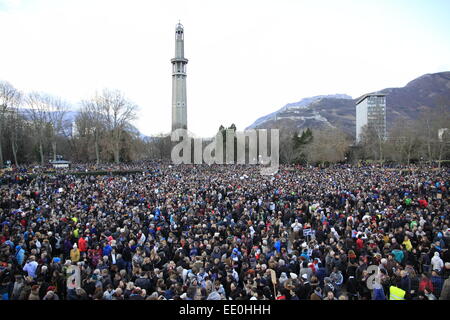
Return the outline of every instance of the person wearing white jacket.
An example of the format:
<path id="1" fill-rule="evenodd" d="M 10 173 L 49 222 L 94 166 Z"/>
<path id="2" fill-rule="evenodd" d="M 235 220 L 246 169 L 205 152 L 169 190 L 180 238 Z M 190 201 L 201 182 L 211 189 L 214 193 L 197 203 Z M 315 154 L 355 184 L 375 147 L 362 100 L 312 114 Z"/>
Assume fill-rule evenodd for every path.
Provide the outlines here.
<path id="1" fill-rule="evenodd" d="M 439 252 L 435 252 L 433 257 L 431 260 L 432 270 L 435 270 L 439 272 L 441 271 L 444 265 L 443 261 L 440 257 L 440 256 Z"/>

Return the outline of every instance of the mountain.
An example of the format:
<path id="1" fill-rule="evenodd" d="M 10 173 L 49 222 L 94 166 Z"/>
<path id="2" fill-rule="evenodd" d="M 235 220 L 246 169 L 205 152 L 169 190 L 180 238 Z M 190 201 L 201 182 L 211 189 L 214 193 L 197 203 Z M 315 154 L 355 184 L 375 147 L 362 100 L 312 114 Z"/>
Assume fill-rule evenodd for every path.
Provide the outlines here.
<path id="1" fill-rule="evenodd" d="M 259 118 L 245 129 L 272 128 L 296 130 L 300 131 L 307 128 L 315 128 L 332 127 L 339 128 L 355 137 L 355 123 L 356 103 L 360 97 L 354 99 L 346 94 L 336 94 L 334 95 L 322 95 L 303 99 L 295 103 L 289 103 L 277 111 Z M 444 102 L 450 104 L 450 72 L 440 72 L 442 73 L 427 74 L 411 81 L 405 86 L 401 88 L 388 88 L 375 92 L 386 93 L 386 117 L 388 130 L 399 119 L 416 119 L 422 113 L 437 107 Z"/>

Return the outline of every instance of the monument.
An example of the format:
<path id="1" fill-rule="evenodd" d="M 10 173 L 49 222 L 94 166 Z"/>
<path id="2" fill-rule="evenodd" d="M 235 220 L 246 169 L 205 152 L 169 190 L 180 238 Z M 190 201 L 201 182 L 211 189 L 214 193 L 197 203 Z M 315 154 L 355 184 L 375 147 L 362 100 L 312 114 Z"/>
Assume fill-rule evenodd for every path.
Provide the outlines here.
<path id="1" fill-rule="evenodd" d="M 177 129 L 187 129 L 187 110 L 186 87 L 186 66 L 189 60 L 184 57 L 184 30 L 183 26 L 180 22 L 176 25 L 175 32 L 175 57 L 171 59 L 172 67 L 172 132 Z"/>

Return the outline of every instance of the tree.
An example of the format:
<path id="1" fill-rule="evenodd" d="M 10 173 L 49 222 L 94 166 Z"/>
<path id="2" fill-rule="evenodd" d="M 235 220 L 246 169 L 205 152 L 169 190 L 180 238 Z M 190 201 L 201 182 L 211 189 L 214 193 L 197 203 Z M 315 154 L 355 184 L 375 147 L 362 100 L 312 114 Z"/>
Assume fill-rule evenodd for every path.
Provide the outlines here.
<path id="1" fill-rule="evenodd" d="M 292 142 L 294 151 L 294 161 L 298 163 L 304 163 L 307 161 L 307 157 L 305 151 L 306 147 L 313 141 L 313 134 L 311 129 L 309 128 L 308 128 L 302 132 L 301 135 L 297 132 L 294 132 L 294 134 L 292 138 Z"/>
<path id="2" fill-rule="evenodd" d="M 64 130 L 67 126 L 66 120 L 65 118 L 67 114 L 68 108 L 68 104 L 59 98 L 47 96 L 47 104 L 48 110 L 47 115 L 47 119 L 50 126 L 50 138 L 52 147 L 53 155 L 53 160 L 56 161 L 57 159 L 57 140 L 58 136 L 63 135 L 65 131 Z"/>
<path id="3" fill-rule="evenodd" d="M 106 127 L 111 137 L 109 141 L 111 144 L 114 156 L 114 162 L 119 164 L 120 160 L 121 139 L 123 133 L 127 128 L 130 121 L 136 119 L 137 106 L 123 96 L 121 92 L 117 90 L 104 89 L 101 96 L 99 98 L 103 107 L 103 115 L 104 113 Z"/>
<path id="4" fill-rule="evenodd" d="M 422 147 L 421 152 L 430 163 L 433 161 L 438 161 L 439 167 L 442 160 L 449 151 L 447 139 L 439 139 L 439 130 L 445 128 L 449 128 L 450 120 L 450 103 L 446 102 L 441 102 L 440 106 L 434 110 L 422 113 L 420 117 L 421 120 L 418 126 L 420 131 L 422 132 L 420 142 Z"/>
<path id="5" fill-rule="evenodd" d="M 86 137 L 89 142 L 91 135 L 94 142 L 94 147 L 96 163 L 97 165 L 100 164 L 100 140 L 106 129 L 106 123 L 104 99 L 101 95 L 95 93 L 95 96 L 88 100 L 84 100 L 81 102 L 82 108 L 76 119 L 76 124 L 78 133 L 83 137 Z"/>
<path id="6" fill-rule="evenodd" d="M 395 161 L 405 162 L 409 165 L 413 157 L 418 154 L 418 149 L 420 141 L 420 135 L 418 129 L 418 121 L 407 120 L 401 119 L 394 124 L 393 128 L 390 132 L 389 137 L 387 143 L 387 150 L 391 159 Z"/>
<path id="7" fill-rule="evenodd" d="M 22 97 L 20 92 L 16 89 L 8 82 L 0 82 L 0 167 L 4 165 L 3 152 L 3 135 L 5 120 L 8 112 L 12 112 L 12 109 L 16 108 L 20 103 Z"/>
<path id="8" fill-rule="evenodd" d="M 295 141 L 297 136 L 296 132 L 293 137 L 291 131 L 282 130 L 280 133 L 280 161 L 283 163 L 289 164 L 294 162 L 298 156 L 298 155 L 295 149 Z"/>
<path id="9" fill-rule="evenodd" d="M 103 159 L 118 162 L 122 159 L 126 161 L 142 158 L 148 153 L 140 151 L 149 144 L 140 134 L 130 123 L 136 116 L 137 106 L 124 97 L 118 90 L 106 90 L 81 103 L 82 107 L 71 127 L 66 120 L 69 105 L 61 99 L 42 93 L 32 92 L 24 96 L 10 84 L 6 82 L 0 82 L 0 164 L 3 164 L 5 157 L 12 158 L 17 166 L 20 162 L 28 163 L 38 160 L 41 165 L 45 164 L 46 156 L 52 153 L 53 159 L 57 159 L 57 153 L 62 154 L 73 160 L 89 161 L 95 158 L 98 164 Z M 162 154 L 167 154 L 166 150 L 162 150 Z"/>
<path id="10" fill-rule="evenodd" d="M 360 145 L 361 145 L 366 155 L 369 155 L 369 158 L 378 160 L 382 162 L 384 158 L 385 138 L 384 133 L 380 132 L 374 127 L 365 125 L 362 129 Z"/>
<path id="11" fill-rule="evenodd" d="M 146 147 L 148 150 L 150 157 L 158 159 L 170 159 L 172 146 L 171 136 L 169 135 L 165 135 L 161 133 L 159 135 L 149 138 L 146 139 Z"/>
<path id="12" fill-rule="evenodd" d="M 314 139 L 306 145 L 305 150 L 308 162 L 324 164 L 327 163 L 337 163 L 345 160 L 347 152 L 348 152 L 350 143 L 348 137 L 342 130 L 333 128 L 324 128 L 326 129 L 317 130 L 313 132 Z"/>
<path id="13" fill-rule="evenodd" d="M 32 124 L 34 133 L 37 140 L 40 159 L 41 165 L 44 165 L 45 161 L 44 156 L 44 146 L 46 133 L 48 132 L 49 126 L 48 112 L 50 101 L 49 96 L 42 93 L 33 92 L 28 94 L 26 98 L 27 112 Z"/>
<path id="14" fill-rule="evenodd" d="M 18 166 L 19 164 L 18 156 L 19 148 L 19 142 L 23 141 L 25 137 L 24 131 L 26 127 L 24 118 L 20 113 L 18 108 L 12 108 L 8 118 L 8 124 L 9 122 L 8 128 L 10 141 L 15 165 Z"/>

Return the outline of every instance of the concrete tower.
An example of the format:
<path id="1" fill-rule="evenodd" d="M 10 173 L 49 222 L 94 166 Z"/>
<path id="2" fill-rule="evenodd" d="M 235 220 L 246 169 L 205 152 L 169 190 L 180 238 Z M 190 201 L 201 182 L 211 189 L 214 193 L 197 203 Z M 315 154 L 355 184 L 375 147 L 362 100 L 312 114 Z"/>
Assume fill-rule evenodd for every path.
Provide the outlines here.
<path id="1" fill-rule="evenodd" d="M 187 110 L 186 87 L 186 65 L 189 61 L 184 56 L 184 29 L 181 23 L 177 23 L 175 31 L 175 58 L 171 59 L 173 69 L 172 70 L 172 131 L 180 128 L 187 129 Z"/>

